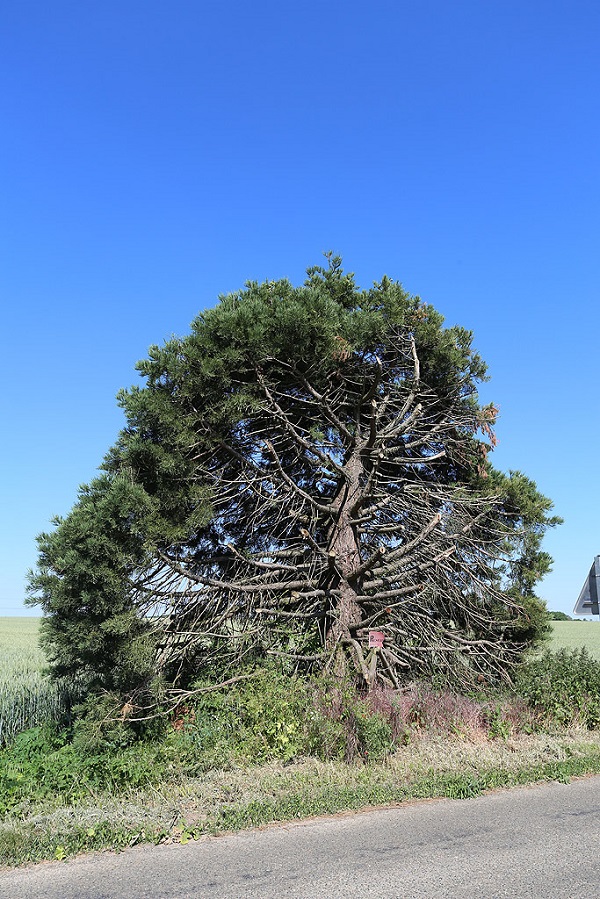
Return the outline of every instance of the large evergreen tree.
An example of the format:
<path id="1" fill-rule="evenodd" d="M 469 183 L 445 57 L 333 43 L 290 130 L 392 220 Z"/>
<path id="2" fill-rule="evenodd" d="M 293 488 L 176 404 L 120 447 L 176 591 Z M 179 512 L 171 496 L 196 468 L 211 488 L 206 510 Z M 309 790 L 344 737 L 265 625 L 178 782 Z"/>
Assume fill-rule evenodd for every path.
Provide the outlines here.
<path id="1" fill-rule="evenodd" d="M 158 678 L 170 691 L 184 690 L 199 676 L 226 678 L 243 666 L 271 657 L 300 670 L 327 669 L 338 676 L 352 671 L 367 685 L 379 681 L 397 686 L 410 675 L 436 674 L 465 685 L 505 677 L 540 631 L 545 614 L 534 596 L 535 583 L 549 570 L 550 558 L 540 549 L 544 530 L 559 520 L 550 516 L 551 504 L 522 473 L 500 474 L 489 463 L 496 409 L 479 405 L 476 384 L 485 377 L 485 364 L 472 349 L 470 332 L 458 327 L 444 329 L 442 316 L 387 278 L 362 292 L 332 256 L 327 267 L 309 268 L 307 282 L 297 289 L 287 281 L 251 283 L 194 320 L 191 335 L 154 348 L 138 367 L 147 384 L 120 395 L 128 424 L 106 458 L 102 476 L 85 489 L 70 515 L 40 539 L 40 563 L 31 580 L 32 596 L 44 607 L 46 641 L 56 673 L 80 672 L 90 684 L 136 696 Z M 369 629 L 385 634 L 383 648 L 369 651 Z"/>

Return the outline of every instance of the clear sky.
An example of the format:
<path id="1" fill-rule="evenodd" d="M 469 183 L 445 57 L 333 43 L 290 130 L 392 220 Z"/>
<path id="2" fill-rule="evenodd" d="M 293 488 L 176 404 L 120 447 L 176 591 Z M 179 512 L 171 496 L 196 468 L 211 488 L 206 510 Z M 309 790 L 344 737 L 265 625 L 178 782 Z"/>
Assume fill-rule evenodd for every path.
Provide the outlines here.
<path id="1" fill-rule="evenodd" d="M 470 327 L 492 378 L 481 394 L 501 407 L 496 467 L 524 470 L 553 501 L 566 523 L 546 540 L 556 566 L 539 589 L 551 608 L 570 612 L 600 544 L 598 529 L 600 424 L 598 416 L 600 244 L 600 5 L 594 0 L 334 0 L 252 0 L 106 0 L 94 4 L 75 0 L 14 0 L 3 6 L 0 30 L 0 294 L 2 298 L 2 536 L 0 542 L 0 614 L 21 614 L 26 571 L 36 560 L 35 536 L 74 504 L 78 485 L 91 479 L 123 422 L 114 394 L 137 380 L 134 365 L 151 344 L 186 332 L 194 315 L 249 279 L 288 277 L 297 284 L 328 248 L 340 253 L 362 287 L 387 273 L 440 310 L 448 322 Z"/>

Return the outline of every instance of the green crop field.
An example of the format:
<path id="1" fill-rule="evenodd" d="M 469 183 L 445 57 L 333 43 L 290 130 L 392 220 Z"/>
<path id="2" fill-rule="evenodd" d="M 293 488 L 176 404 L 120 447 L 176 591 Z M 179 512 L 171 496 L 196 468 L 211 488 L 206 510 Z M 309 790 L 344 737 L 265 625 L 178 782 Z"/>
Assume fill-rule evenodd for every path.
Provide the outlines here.
<path id="1" fill-rule="evenodd" d="M 30 617 L 0 617 L 0 746 L 10 741 L 15 734 L 27 728 L 44 722 L 60 714 L 64 707 L 64 691 L 43 674 L 45 659 L 38 642 L 39 619 Z"/>
<path id="2" fill-rule="evenodd" d="M 38 644 L 38 638 L 40 619 L 36 617 L 0 617 L 0 677 L 8 672 L 20 675 L 25 675 L 40 671 L 44 664 L 44 656 Z"/>
<path id="3" fill-rule="evenodd" d="M 575 620 L 571 621 L 552 621 L 552 639 L 550 645 L 551 650 L 579 648 L 585 646 L 592 657 L 600 660 L 600 621 L 592 621 Z"/>

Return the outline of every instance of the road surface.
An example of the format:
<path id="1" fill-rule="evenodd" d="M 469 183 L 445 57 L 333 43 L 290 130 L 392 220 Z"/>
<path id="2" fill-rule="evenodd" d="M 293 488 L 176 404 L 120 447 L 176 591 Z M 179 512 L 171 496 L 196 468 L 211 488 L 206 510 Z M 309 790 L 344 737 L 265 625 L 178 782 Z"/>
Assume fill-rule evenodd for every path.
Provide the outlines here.
<path id="1" fill-rule="evenodd" d="M 551 784 L 494 793 L 468 800 L 425 801 L 395 808 L 279 826 L 179 845 L 137 847 L 120 854 L 93 854 L 67 862 L 55 862 L 0 873 L 0 899 L 196 899 L 355 899 L 374 896 L 378 899 L 491 899 L 497 897 L 552 899 L 600 899 L 600 776 L 565 784 Z"/>

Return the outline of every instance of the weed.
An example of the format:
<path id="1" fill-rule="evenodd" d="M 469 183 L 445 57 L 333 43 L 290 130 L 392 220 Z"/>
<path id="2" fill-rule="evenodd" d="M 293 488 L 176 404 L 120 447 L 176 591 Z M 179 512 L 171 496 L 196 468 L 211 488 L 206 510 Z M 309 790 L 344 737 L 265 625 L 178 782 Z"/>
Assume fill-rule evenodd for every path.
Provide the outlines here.
<path id="1" fill-rule="evenodd" d="M 543 722 L 561 726 L 582 725 L 591 730 L 600 726 L 600 661 L 593 659 L 585 648 L 571 650 L 563 649 L 556 652 L 547 652 L 539 658 L 531 660 L 520 669 L 516 683 L 517 693 L 536 711 Z"/>

